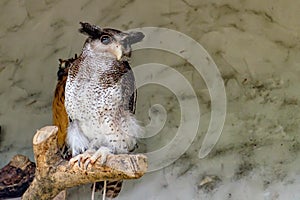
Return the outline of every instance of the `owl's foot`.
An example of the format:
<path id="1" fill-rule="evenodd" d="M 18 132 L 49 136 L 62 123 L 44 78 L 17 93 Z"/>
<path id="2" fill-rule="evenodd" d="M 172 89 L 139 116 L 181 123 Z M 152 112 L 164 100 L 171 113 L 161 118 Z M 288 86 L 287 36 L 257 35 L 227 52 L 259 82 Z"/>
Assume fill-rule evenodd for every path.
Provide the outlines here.
<path id="1" fill-rule="evenodd" d="M 101 147 L 95 152 L 94 152 L 92 156 L 85 161 L 85 167 L 87 168 L 89 164 L 94 164 L 100 157 L 100 164 L 103 165 L 104 165 L 107 159 L 107 156 L 110 154 L 112 154 L 110 149 L 106 147 Z"/>
<path id="2" fill-rule="evenodd" d="M 88 150 L 83 153 L 76 156 L 70 159 L 69 163 L 70 165 L 74 165 L 77 161 L 78 163 L 78 165 L 80 168 L 87 169 L 90 164 L 94 164 L 100 157 L 100 164 L 103 165 L 104 165 L 107 159 L 107 156 L 112 153 L 111 152 L 109 148 L 105 147 L 102 147 L 96 151 L 92 150 Z"/>
<path id="3" fill-rule="evenodd" d="M 83 153 L 73 157 L 69 160 L 69 165 L 71 165 L 71 166 L 75 164 L 77 162 L 79 167 L 82 168 L 84 166 L 85 166 L 86 161 L 91 157 L 91 153 L 92 155 L 95 151 L 88 150 L 84 152 Z M 87 167 L 83 168 L 86 169 L 87 169 Z"/>

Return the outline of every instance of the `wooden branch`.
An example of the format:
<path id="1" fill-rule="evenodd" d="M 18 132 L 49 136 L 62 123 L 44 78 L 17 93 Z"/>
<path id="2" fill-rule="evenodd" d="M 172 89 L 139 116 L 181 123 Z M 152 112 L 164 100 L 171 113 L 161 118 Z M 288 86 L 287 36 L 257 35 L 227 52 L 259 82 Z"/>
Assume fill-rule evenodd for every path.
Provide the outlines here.
<path id="1" fill-rule="evenodd" d="M 32 183 L 22 197 L 23 200 L 27 200 L 40 199 L 38 200 L 52 199 L 60 192 L 64 190 L 78 185 L 107 180 L 136 179 L 141 177 L 147 170 L 147 160 L 146 156 L 141 154 L 131 155 L 126 154 L 112 155 L 108 155 L 105 165 L 101 165 L 98 161 L 93 165 L 89 165 L 86 170 L 79 167 L 77 163 L 71 166 L 70 167 L 69 162 L 61 158 L 57 144 L 57 134 L 58 128 L 55 126 L 47 126 L 37 131 L 33 139 L 33 147 L 36 164 L 36 168 L 35 177 Z"/>

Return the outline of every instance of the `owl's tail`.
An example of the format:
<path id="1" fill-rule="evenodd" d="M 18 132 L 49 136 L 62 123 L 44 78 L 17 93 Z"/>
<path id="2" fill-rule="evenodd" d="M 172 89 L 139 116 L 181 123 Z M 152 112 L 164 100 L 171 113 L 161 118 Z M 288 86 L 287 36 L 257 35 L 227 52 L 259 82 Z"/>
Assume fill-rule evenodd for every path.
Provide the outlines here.
<path id="1" fill-rule="evenodd" d="M 117 180 L 119 181 L 106 181 L 106 188 L 104 185 L 104 181 L 98 182 L 95 183 L 95 191 L 99 191 L 103 194 L 108 198 L 114 198 L 118 196 L 121 190 L 123 181 L 121 180 Z M 106 190 L 106 192 L 103 191 Z"/>

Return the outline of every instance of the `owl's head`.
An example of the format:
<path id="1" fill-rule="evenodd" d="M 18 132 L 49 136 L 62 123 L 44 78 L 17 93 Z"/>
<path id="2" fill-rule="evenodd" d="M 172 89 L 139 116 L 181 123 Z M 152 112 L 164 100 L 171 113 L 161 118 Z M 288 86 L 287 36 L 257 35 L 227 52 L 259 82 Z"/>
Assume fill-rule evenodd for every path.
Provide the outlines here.
<path id="1" fill-rule="evenodd" d="M 89 24 L 89 23 L 80 22 L 81 26 L 79 32 L 89 36 L 84 45 L 83 51 L 87 51 L 87 53 L 99 54 L 103 56 L 115 58 L 118 60 L 125 58 L 130 57 L 131 53 L 131 45 L 135 43 L 139 42 L 144 38 L 144 34 L 141 32 L 130 32 L 126 33 L 115 29 L 107 28 L 103 28 L 103 29 L 98 26 Z"/>

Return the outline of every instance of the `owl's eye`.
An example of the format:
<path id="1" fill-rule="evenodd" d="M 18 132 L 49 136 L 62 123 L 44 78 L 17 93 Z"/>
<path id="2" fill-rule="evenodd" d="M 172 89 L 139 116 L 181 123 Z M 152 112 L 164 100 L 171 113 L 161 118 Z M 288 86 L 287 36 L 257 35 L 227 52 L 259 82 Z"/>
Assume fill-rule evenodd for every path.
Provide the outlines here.
<path id="1" fill-rule="evenodd" d="M 112 42 L 112 38 L 111 37 L 107 35 L 102 35 L 104 36 L 101 36 L 100 40 L 102 44 L 107 45 L 111 43 Z"/>

